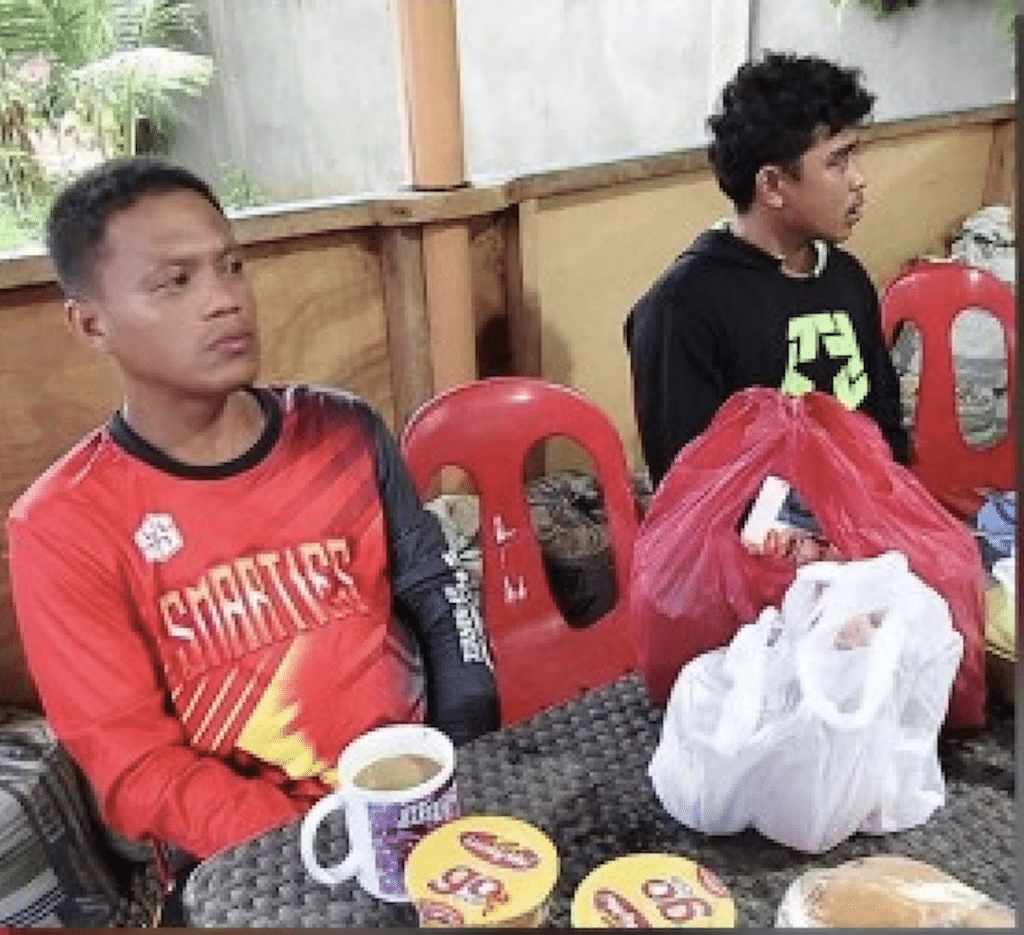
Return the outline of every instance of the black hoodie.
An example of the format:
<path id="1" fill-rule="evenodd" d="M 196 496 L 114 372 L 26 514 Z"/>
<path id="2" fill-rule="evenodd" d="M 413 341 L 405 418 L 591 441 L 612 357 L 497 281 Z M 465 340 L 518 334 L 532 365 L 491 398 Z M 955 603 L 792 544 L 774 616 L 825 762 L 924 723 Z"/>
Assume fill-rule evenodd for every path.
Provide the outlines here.
<path id="1" fill-rule="evenodd" d="M 635 406 L 642 448 L 654 485 L 661 481 L 679 450 L 708 426 L 719 406 L 734 392 L 753 386 L 780 388 L 797 396 L 814 388 L 833 394 L 848 407 L 860 409 L 876 419 L 898 462 L 909 463 L 909 440 L 901 420 L 898 379 L 883 338 L 877 292 L 860 263 L 847 251 L 818 242 L 816 270 L 804 278 L 783 273 L 780 260 L 719 226 L 702 233 L 634 305 L 626 319 L 624 333 L 631 360 Z"/>

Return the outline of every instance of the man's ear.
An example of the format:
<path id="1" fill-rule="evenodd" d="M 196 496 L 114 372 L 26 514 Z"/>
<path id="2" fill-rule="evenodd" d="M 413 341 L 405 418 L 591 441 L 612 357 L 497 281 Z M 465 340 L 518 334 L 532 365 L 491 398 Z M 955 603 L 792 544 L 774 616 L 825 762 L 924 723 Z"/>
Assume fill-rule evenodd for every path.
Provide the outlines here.
<path id="1" fill-rule="evenodd" d="M 84 298 L 69 298 L 64 302 L 64 307 L 66 319 L 72 331 L 94 346 L 102 347 L 105 339 L 105 329 L 100 311 L 96 303 L 92 299 Z"/>
<path id="2" fill-rule="evenodd" d="M 781 208 L 785 201 L 782 189 L 784 170 L 776 165 L 767 164 L 760 168 L 755 177 L 755 197 L 770 208 Z"/>

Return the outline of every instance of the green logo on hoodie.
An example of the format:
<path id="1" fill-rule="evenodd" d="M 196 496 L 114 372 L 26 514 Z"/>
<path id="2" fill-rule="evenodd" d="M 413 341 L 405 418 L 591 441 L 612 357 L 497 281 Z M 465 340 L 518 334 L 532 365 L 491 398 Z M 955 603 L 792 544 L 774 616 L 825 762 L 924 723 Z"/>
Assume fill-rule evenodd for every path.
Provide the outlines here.
<path id="1" fill-rule="evenodd" d="M 831 393 L 847 408 L 854 409 L 865 399 L 869 390 L 869 383 L 851 321 L 846 312 L 822 312 L 800 316 L 790 320 L 788 334 L 788 367 L 780 389 L 790 395 L 800 396 L 815 389 Z"/>

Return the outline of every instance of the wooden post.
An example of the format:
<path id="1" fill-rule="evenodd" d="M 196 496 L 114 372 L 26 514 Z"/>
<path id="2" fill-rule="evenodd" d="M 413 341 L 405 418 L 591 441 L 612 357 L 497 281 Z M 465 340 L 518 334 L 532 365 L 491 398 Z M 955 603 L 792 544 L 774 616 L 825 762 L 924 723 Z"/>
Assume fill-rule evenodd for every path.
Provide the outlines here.
<path id="1" fill-rule="evenodd" d="M 465 184 L 460 89 L 454 0 L 398 0 L 401 63 L 403 70 L 409 169 L 413 186 L 419 189 L 448 189 Z"/>
<path id="2" fill-rule="evenodd" d="M 998 121 L 993 123 L 992 142 L 982 198 L 982 206 L 1000 204 L 1007 204 L 1015 218 L 1016 212 L 1016 154 L 1015 150 L 1017 129 L 1014 121 Z"/>
<path id="3" fill-rule="evenodd" d="M 505 259 L 506 303 L 514 373 L 538 377 L 542 375 L 542 346 L 541 323 L 537 283 L 536 215 L 537 199 L 529 199 L 506 210 L 505 239 Z"/>
<path id="4" fill-rule="evenodd" d="M 430 325 L 427 314 L 421 232 L 418 227 L 402 227 L 382 228 L 380 244 L 385 311 L 387 322 L 391 379 L 395 400 L 395 428 L 399 432 L 420 404 L 434 394 L 434 380 L 431 356 Z"/>
<path id="5" fill-rule="evenodd" d="M 397 0 L 401 60 L 404 79 L 409 169 L 413 188 L 428 190 L 448 190 L 465 185 L 461 108 L 454 0 Z M 475 338 L 476 328 L 472 296 L 471 264 L 466 220 L 425 224 L 422 231 L 422 246 L 425 301 L 429 328 L 434 392 L 477 378 Z"/>

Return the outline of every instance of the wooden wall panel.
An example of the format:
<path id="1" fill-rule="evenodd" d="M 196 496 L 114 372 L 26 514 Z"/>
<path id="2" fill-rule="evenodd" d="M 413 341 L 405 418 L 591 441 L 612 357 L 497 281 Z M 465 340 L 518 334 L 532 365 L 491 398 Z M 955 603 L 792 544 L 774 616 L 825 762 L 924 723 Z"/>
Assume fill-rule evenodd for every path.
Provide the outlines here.
<path id="1" fill-rule="evenodd" d="M 434 395 L 434 381 L 430 356 L 430 324 L 426 310 L 420 235 L 418 226 L 382 228 L 379 236 L 391 359 L 391 375 L 395 398 L 395 428 L 398 432 L 418 406 Z M 480 377 L 513 372 L 507 313 L 508 278 L 505 263 L 505 245 L 509 236 L 507 211 L 471 219 L 468 223 L 471 275 L 478 369 Z"/>
<path id="2" fill-rule="evenodd" d="M 1009 120 L 995 122 L 992 131 L 992 142 L 983 200 L 984 205 L 1001 204 L 1009 205 L 1015 215 L 1017 207 L 1017 173 L 1016 122 Z"/>
<path id="3" fill-rule="evenodd" d="M 942 255 L 946 250 L 945 241 L 953 228 L 982 205 L 992 142 L 992 126 L 977 125 L 960 128 L 948 128 L 917 137 L 880 141 L 865 146 L 861 158 L 862 168 L 867 179 L 867 200 L 864 215 L 846 246 L 860 258 L 879 287 L 889 280 L 907 260 L 922 255 Z"/>
<path id="4" fill-rule="evenodd" d="M 381 230 L 380 238 L 382 271 L 392 379 L 395 398 L 396 430 L 403 426 L 419 405 L 432 395 L 434 383 L 429 324 L 426 305 L 426 294 L 420 229 L 412 227 L 394 227 Z"/>
<path id="5" fill-rule="evenodd" d="M 622 338 L 622 322 L 633 302 L 664 268 L 707 225 L 733 212 L 707 168 L 696 166 L 681 175 L 538 199 L 536 210 L 522 215 L 527 287 L 533 297 L 541 324 L 542 372 L 546 377 L 585 390 L 609 413 L 621 433 L 629 458 L 637 468 L 642 462 L 633 412 L 628 360 Z M 860 258 L 879 287 L 908 260 L 919 255 L 941 253 L 951 229 L 985 203 L 986 191 L 1006 190 L 1007 162 L 1005 139 L 987 122 L 957 124 L 948 121 L 914 135 L 867 137 L 860 159 L 868 181 L 866 213 L 846 246 Z M 1003 158 L 992 160 L 994 138 Z"/>
<path id="6" fill-rule="evenodd" d="M 478 375 L 482 377 L 515 373 L 511 352 L 508 310 L 508 285 L 506 259 L 506 243 L 510 235 L 507 211 L 500 214 L 474 219 L 470 226 L 470 245 L 473 300 L 477 333 L 476 340 Z"/>
<path id="7" fill-rule="evenodd" d="M 636 183 L 592 193 L 557 197 L 540 200 L 536 212 L 524 217 L 524 236 L 533 239 L 524 251 L 533 275 L 529 290 L 539 314 L 542 372 L 545 377 L 585 391 L 610 415 L 622 436 L 630 462 L 639 462 L 639 449 L 633 418 L 631 382 L 622 331 L 625 315 L 638 296 L 704 227 L 729 213 L 728 205 L 706 173 L 694 173 L 678 178 Z"/>
<path id="8" fill-rule="evenodd" d="M 395 417 L 380 259 L 372 233 L 358 231 L 318 235 L 249 247 L 250 269 L 259 305 L 262 342 L 262 372 L 264 380 L 316 382 L 347 389 L 365 397 L 393 428 Z"/>
<path id="9" fill-rule="evenodd" d="M 0 307 L 0 396 L 5 414 L 0 423 L 0 514 L 5 520 L 11 504 L 45 467 L 69 449 L 86 431 L 103 420 L 118 400 L 118 383 L 112 367 L 79 344 L 65 322 L 60 294 L 56 286 L 35 286 L 3 292 Z M 11 608 L 5 524 L 0 534 L 0 703 L 34 706 L 36 697 L 24 666 Z"/>

